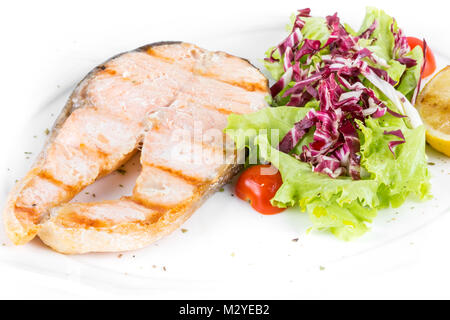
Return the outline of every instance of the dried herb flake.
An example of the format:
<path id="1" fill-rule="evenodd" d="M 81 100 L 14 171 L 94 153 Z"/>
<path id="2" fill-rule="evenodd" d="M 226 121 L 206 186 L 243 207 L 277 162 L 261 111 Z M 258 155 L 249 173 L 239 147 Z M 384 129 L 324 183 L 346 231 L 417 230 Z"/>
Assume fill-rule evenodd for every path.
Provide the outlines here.
<path id="1" fill-rule="evenodd" d="M 120 168 L 116 170 L 119 174 L 124 175 L 126 174 L 126 170 Z"/>

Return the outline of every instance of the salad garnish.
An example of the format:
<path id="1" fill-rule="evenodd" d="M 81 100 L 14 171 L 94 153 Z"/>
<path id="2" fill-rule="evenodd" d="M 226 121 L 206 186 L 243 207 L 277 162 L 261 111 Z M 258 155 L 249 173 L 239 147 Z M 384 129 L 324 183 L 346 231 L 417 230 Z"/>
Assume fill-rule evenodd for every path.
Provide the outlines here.
<path id="1" fill-rule="evenodd" d="M 284 208 L 299 205 L 302 211 L 307 211 L 315 229 L 328 230 L 341 239 L 349 240 L 364 234 L 379 209 L 400 206 L 411 194 L 420 199 L 427 199 L 429 195 L 429 176 L 425 151 L 425 132 L 420 116 L 412 104 L 419 90 L 421 74 L 424 64 L 424 51 L 419 45 L 411 49 L 406 38 L 394 19 L 381 10 L 368 7 L 365 18 L 359 31 L 354 31 L 348 24 L 342 24 L 337 14 L 325 17 L 312 17 L 310 9 L 302 9 L 292 16 L 288 35 L 281 43 L 267 51 L 264 63 L 274 81 L 270 91 L 272 107 L 247 115 L 229 115 L 227 134 L 233 138 L 238 148 L 248 148 L 250 155 L 257 153 L 261 162 L 270 163 L 280 171 L 283 183 L 270 202 L 273 206 Z M 272 135 L 273 130 L 278 132 L 278 137 Z"/>

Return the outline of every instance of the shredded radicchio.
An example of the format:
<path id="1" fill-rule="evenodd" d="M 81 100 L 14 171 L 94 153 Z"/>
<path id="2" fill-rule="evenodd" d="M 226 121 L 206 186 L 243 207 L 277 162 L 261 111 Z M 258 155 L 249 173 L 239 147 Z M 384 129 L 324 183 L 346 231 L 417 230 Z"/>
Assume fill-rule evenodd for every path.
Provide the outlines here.
<path id="1" fill-rule="evenodd" d="M 312 110 L 288 132 L 279 145 L 279 150 L 286 153 L 291 153 L 302 138 L 314 127 L 313 142 L 303 146 L 300 154 L 291 154 L 300 160 L 311 164 L 314 171 L 324 173 L 333 178 L 346 175 L 355 180 L 360 179 L 360 143 L 357 131 L 357 119 L 364 122 L 367 117 L 378 118 L 388 113 L 396 117 L 405 117 L 391 110 L 376 96 L 374 91 L 361 83 L 359 76 L 362 75 L 368 79 L 380 83 L 386 82 L 393 87 L 396 83 L 385 70 L 370 66 L 362 59 L 366 58 L 380 66 L 386 66 L 387 62 L 378 57 L 366 48 L 360 48 L 357 41 L 362 38 L 369 39 L 378 25 L 376 20 L 359 36 L 351 36 L 341 24 L 337 14 L 325 18 L 331 34 L 326 43 L 322 46 L 319 40 L 303 39 L 301 30 L 305 24 L 303 18 L 310 17 L 310 9 L 299 10 L 295 19 L 292 31 L 286 39 L 277 46 L 266 60 L 270 62 L 280 61 L 273 56 L 277 49 L 283 61 L 284 75 L 270 88 L 273 98 L 288 98 L 288 106 L 302 107 L 313 98 L 319 101 L 320 110 Z M 404 56 L 409 50 L 407 42 L 400 29 L 394 30 L 395 20 L 391 27 L 395 40 L 394 57 L 409 68 L 418 62 Z M 399 130 L 385 133 L 399 137 L 402 141 L 390 141 L 389 148 L 395 156 L 393 147 L 406 141 Z M 312 56 L 328 46 L 330 55 L 322 55 L 320 63 L 312 64 Z M 285 90 L 293 80 L 294 84 L 289 89 Z"/>
<path id="2" fill-rule="evenodd" d="M 412 104 L 415 104 L 416 100 L 421 88 L 422 80 L 422 79 L 426 65 L 427 60 L 426 57 L 428 49 L 428 47 L 427 43 L 425 39 L 423 39 L 423 53 L 424 61 L 421 69 L 421 73 L 419 79 L 418 84 L 413 95 L 412 101 Z"/>
<path id="3" fill-rule="evenodd" d="M 410 48 L 408 44 L 407 39 L 403 34 L 402 30 L 398 27 L 395 31 L 396 26 L 396 22 L 394 18 L 393 24 L 391 26 L 391 32 L 393 33 L 394 37 L 394 42 L 393 57 L 397 59 L 404 57 L 410 50 Z"/>
<path id="4" fill-rule="evenodd" d="M 384 131 L 384 134 L 387 135 L 393 135 L 401 139 L 401 140 L 394 141 L 390 141 L 388 145 L 388 146 L 395 158 L 396 156 L 394 149 L 395 146 L 402 144 L 406 142 L 405 138 L 401 130 L 396 130 L 394 131 Z"/>

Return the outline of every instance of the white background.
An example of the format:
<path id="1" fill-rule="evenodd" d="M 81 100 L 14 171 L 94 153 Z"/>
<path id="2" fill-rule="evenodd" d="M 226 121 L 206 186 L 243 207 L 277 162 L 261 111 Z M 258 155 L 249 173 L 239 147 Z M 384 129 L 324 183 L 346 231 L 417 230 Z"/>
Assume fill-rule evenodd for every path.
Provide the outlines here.
<path id="1" fill-rule="evenodd" d="M 55 96 L 55 92 L 69 88 L 80 79 L 93 67 L 113 55 L 145 44 L 162 40 L 181 40 L 195 43 L 207 37 L 242 31 L 263 30 L 282 21 L 281 29 L 292 12 L 300 8 L 311 7 L 314 15 L 327 15 L 338 11 L 343 20 L 359 24 L 364 14 L 364 7 L 369 4 L 383 9 L 395 17 L 407 34 L 426 38 L 437 53 L 450 56 L 450 43 L 448 35 L 450 28 L 449 8 L 445 1 L 327 1 L 323 0 L 315 1 L 147 1 L 85 1 L 72 1 L 2 1 L 0 8 L 0 97 L 2 113 L 0 117 L 0 170 L 6 170 L 8 155 L 15 152 L 15 143 L 23 134 L 35 113 Z M 269 281 L 264 286 L 264 277 L 257 286 L 261 287 L 258 294 L 244 294 L 239 285 L 225 292 L 217 289 L 213 292 L 203 291 L 160 294 L 160 298 L 194 298 L 198 297 L 239 298 L 450 298 L 448 270 L 449 262 L 448 247 L 450 219 L 447 214 L 438 223 L 415 234 L 419 242 L 402 265 L 367 274 L 355 265 L 355 269 L 344 270 L 340 269 L 306 273 L 298 276 L 300 280 L 291 285 L 276 286 L 276 281 Z M 125 295 L 78 283 L 69 279 L 54 278 L 50 275 L 39 275 L 32 270 L 17 269 L 0 263 L 0 298 L 159 298 L 141 292 L 129 292 Z M 405 249 L 404 244 L 389 248 L 392 255 L 402 255 Z M 207 48 L 225 50 L 228 48 Z"/>

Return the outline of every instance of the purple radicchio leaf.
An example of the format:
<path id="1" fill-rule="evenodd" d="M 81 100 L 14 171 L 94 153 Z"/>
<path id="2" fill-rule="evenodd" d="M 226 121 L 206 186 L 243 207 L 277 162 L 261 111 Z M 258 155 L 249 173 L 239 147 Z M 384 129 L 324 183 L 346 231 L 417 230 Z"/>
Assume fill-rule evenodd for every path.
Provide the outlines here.
<path id="1" fill-rule="evenodd" d="M 402 144 L 406 142 L 405 138 L 401 130 L 395 130 L 393 131 L 384 131 L 384 134 L 387 135 L 393 135 L 401 139 L 401 140 L 394 141 L 390 141 L 388 144 L 388 146 L 390 150 L 394 157 L 395 158 L 396 156 L 394 148 L 396 146 Z"/>
<path id="2" fill-rule="evenodd" d="M 425 39 L 423 39 L 423 59 L 424 61 L 422 67 L 421 72 L 416 89 L 413 95 L 413 97 L 411 103 L 414 105 L 416 101 L 421 88 L 421 85 L 422 79 L 426 65 L 426 56 L 428 49 L 427 43 Z"/>
<path id="3" fill-rule="evenodd" d="M 401 58 L 395 59 L 399 62 L 404 65 L 408 68 L 409 68 L 413 67 L 417 65 L 417 61 L 414 59 L 406 57 L 399 57 Z"/>
<path id="4" fill-rule="evenodd" d="M 312 109 L 305 117 L 305 118 L 295 124 L 293 128 L 286 134 L 279 144 L 278 149 L 282 152 L 286 153 L 290 153 L 295 147 L 298 143 L 314 124 L 315 114 Z"/>
<path id="5" fill-rule="evenodd" d="M 369 39 L 372 35 L 375 30 L 378 26 L 378 22 L 375 18 L 373 22 L 363 33 L 362 31 L 361 36 L 360 34 L 359 38 L 364 39 Z"/>

